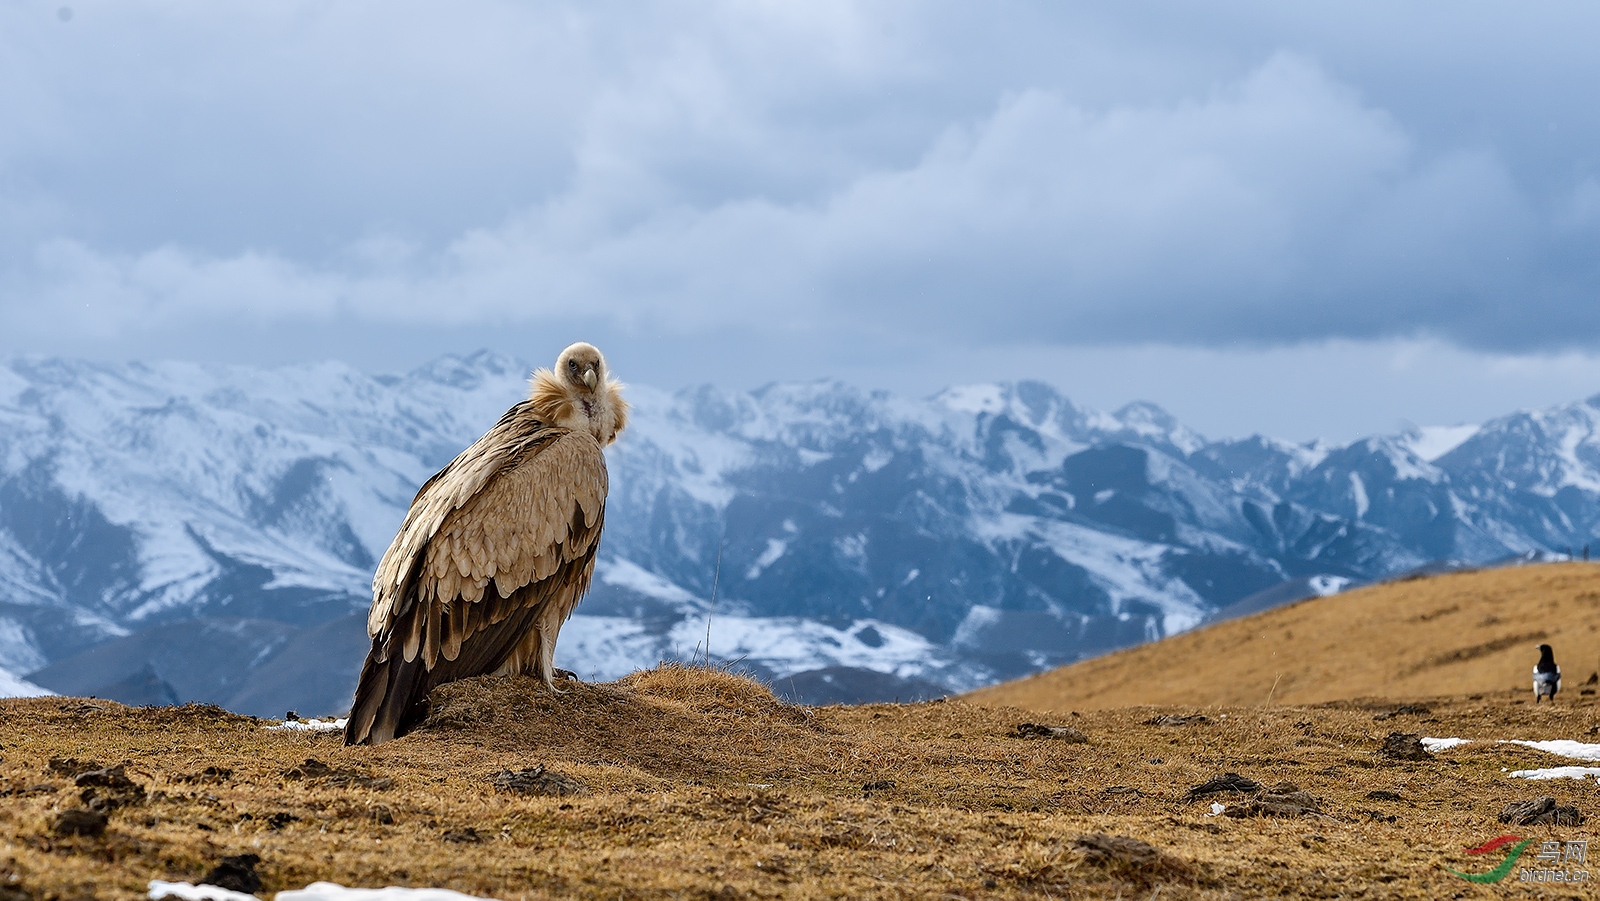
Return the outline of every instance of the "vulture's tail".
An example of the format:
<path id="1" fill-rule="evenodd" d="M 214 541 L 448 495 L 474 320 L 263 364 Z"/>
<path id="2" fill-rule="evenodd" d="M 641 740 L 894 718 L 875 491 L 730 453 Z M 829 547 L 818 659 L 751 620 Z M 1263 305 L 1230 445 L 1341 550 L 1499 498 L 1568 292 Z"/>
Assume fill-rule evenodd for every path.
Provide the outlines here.
<path id="1" fill-rule="evenodd" d="M 381 743 L 403 735 L 424 718 L 428 711 L 428 695 L 433 685 L 421 658 L 407 662 L 397 653 L 379 662 L 384 653 L 380 641 L 375 639 L 361 673 L 352 709 L 345 730 L 345 745 Z"/>

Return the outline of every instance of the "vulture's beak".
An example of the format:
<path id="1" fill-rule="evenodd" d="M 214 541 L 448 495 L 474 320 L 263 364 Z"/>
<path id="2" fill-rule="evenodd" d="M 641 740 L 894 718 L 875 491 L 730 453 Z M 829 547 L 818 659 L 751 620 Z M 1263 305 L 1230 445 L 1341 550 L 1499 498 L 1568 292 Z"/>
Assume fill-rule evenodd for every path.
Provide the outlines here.
<path id="1" fill-rule="evenodd" d="M 597 381 L 597 377 L 593 367 L 587 367 L 583 375 L 582 380 L 590 390 L 594 390 Z"/>

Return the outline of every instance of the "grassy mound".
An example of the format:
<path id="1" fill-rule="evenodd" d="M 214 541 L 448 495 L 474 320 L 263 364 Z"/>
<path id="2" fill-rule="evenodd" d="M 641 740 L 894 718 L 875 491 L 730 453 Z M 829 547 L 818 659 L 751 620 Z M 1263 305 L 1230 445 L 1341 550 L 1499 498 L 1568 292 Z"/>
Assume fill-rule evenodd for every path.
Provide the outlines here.
<path id="1" fill-rule="evenodd" d="M 1551 644 L 1563 671 L 1562 700 L 1578 697 L 1587 678 L 1600 671 L 1600 564 L 1561 563 L 1461 573 L 1375 585 L 1193 630 L 1169 638 L 974 692 L 967 697 L 974 702 L 1049 711 L 1147 704 L 1303 704 L 1362 697 L 1399 698 L 1494 693 L 1531 699 L 1530 675 L 1540 642 Z"/>

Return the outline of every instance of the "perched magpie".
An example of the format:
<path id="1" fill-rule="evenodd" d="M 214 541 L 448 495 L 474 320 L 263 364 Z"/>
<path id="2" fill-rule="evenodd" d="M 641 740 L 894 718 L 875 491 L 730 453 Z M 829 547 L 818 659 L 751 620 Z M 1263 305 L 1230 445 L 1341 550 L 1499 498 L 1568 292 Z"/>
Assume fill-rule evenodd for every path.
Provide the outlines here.
<path id="1" fill-rule="evenodd" d="M 1540 659 L 1533 669 L 1533 684 L 1536 705 L 1542 697 L 1548 696 L 1553 701 L 1560 685 L 1560 669 L 1554 660 L 1551 645 L 1542 644 L 1538 646 Z"/>

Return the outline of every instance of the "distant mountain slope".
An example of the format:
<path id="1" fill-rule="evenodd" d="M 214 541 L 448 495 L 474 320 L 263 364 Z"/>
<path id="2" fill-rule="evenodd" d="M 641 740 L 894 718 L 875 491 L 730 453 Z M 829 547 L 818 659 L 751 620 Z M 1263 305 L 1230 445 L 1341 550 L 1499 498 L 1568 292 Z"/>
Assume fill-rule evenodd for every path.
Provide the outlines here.
<path id="1" fill-rule="evenodd" d="M 972 692 L 966 698 L 977 703 L 1056 711 L 1144 705 L 1253 705 L 1265 703 L 1304 704 L 1360 697 L 1418 697 L 1527 691 L 1531 703 L 1531 669 L 1538 659 L 1537 643 L 1550 643 L 1564 674 L 1558 704 L 1576 698 L 1600 663 L 1600 564 L 1556 563 L 1436 575 L 1361 588 L 1207 626 L 1159 641 Z"/>
<path id="2" fill-rule="evenodd" d="M 1600 525 L 1600 399 L 1463 428 L 1372 438 L 1344 447 L 1256 438 L 1210 443 L 1154 405 L 1139 402 L 1112 413 L 1084 409 L 1040 382 L 957 387 L 920 401 L 818 381 L 740 392 L 704 387 L 672 394 L 634 386 L 634 424 L 609 454 L 613 486 L 597 587 L 564 633 L 557 662 L 584 675 L 611 678 L 662 659 L 703 654 L 709 619 L 711 655 L 834 697 L 847 686 L 870 686 L 873 695 L 967 689 L 1191 628 L 1218 609 L 1287 581 L 1359 583 L 1446 557 L 1478 562 L 1530 551 L 1581 547 Z M 405 375 L 372 377 L 337 364 L 270 369 L 169 363 L 113 365 L 23 357 L 0 365 L 0 665 L 59 691 L 125 685 L 272 714 L 287 703 L 325 714 L 355 676 L 370 575 L 418 485 L 524 394 L 528 364 L 485 353 L 440 359 Z M 264 623 L 232 657 L 182 653 L 183 644 L 232 622 Z M 280 656 L 309 647 L 326 656 L 309 664 Z"/>

